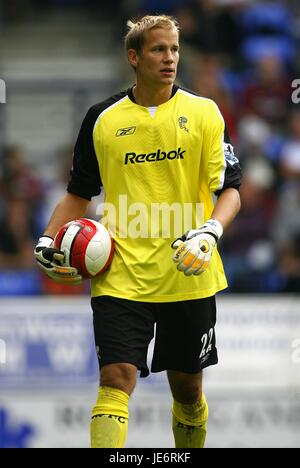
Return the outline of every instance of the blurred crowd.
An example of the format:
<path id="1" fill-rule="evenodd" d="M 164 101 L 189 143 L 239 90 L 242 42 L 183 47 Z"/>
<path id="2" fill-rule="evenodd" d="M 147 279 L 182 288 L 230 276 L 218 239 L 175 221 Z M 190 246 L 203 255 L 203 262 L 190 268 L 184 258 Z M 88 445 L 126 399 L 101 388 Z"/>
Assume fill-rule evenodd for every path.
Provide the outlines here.
<path id="1" fill-rule="evenodd" d="M 181 66 L 178 78 L 181 84 L 203 96 L 214 99 L 221 109 L 243 170 L 243 183 L 241 188 L 242 208 L 238 217 L 226 233 L 220 245 L 230 286 L 229 290 L 235 292 L 300 292 L 300 103 L 300 62 L 300 2 L 296 0 L 277 1 L 265 0 L 151 0 L 121 1 L 113 0 L 101 6 L 101 15 L 120 25 L 123 18 L 138 17 L 146 13 L 164 13 L 176 15 L 180 25 L 182 46 Z M 32 250 L 35 241 L 42 229 L 42 223 L 50 209 L 50 201 L 65 190 L 72 149 L 63 150 L 64 169 L 56 187 L 45 187 L 26 164 L 26 158 L 19 147 L 5 148 L 0 163 L 0 269 L 35 269 Z M 30 0 L 3 1 L 1 16 L 3 21 L 19 21 L 26 10 L 17 8 L 22 4 L 32 8 L 37 2 Z M 101 2 L 74 0 L 48 0 L 44 4 L 68 7 L 85 4 L 99 12 Z"/>

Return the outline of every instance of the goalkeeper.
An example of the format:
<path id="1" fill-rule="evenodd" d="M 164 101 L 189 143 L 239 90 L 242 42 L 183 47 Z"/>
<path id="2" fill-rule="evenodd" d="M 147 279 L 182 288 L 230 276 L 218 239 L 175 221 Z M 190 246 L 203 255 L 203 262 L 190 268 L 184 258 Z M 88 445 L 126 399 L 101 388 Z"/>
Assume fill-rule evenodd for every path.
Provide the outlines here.
<path id="1" fill-rule="evenodd" d="M 91 289 L 95 339 L 100 369 L 100 385 L 98 398 L 92 413 L 91 426 L 91 447 L 124 447 L 128 428 L 128 402 L 136 384 L 137 370 L 145 378 L 149 373 L 147 358 L 148 346 L 156 331 L 154 351 L 151 367 L 152 372 L 166 371 L 172 395 L 173 432 L 176 448 L 204 447 L 208 407 L 202 387 L 202 369 L 218 363 L 215 332 L 216 316 L 215 294 L 228 286 L 216 245 L 225 230 L 240 210 L 239 186 L 241 177 L 239 164 L 229 140 L 223 118 L 216 104 L 176 85 L 175 81 L 179 56 L 179 28 L 174 18 L 163 16 L 146 16 L 136 23 L 128 22 L 129 29 L 125 41 L 128 60 L 135 73 L 135 85 L 91 107 L 83 121 L 75 147 L 73 165 L 66 195 L 58 204 L 42 237 L 35 250 L 36 258 L 41 268 L 53 279 L 71 284 L 82 280 L 76 270 L 61 265 L 63 253 L 52 248 L 53 238 L 60 227 L 70 220 L 84 216 L 91 198 L 99 194 L 103 186 L 107 206 L 114 206 L 115 226 L 107 214 L 102 222 L 115 231 L 115 253 L 110 269 L 102 275 L 92 280 Z M 148 235 L 132 236 L 130 220 L 138 203 L 146 208 L 150 222 L 153 204 L 171 207 L 175 204 L 180 207 L 201 205 L 203 209 L 203 220 L 197 219 L 197 210 L 193 209 L 191 226 L 188 231 L 178 236 L 173 228 L 167 237 L 161 225 L 155 235 L 149 227 Z M 124 236 L 124 218 L 128 224 Z M 127 205 L 129 214 L 123 217 Z"/>

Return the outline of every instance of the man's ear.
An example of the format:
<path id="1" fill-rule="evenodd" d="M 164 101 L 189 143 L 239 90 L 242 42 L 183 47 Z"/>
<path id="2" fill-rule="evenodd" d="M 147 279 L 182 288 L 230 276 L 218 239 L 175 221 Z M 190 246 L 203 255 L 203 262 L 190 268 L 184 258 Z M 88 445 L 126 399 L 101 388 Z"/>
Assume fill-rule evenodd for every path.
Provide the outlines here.
<path id="1" fill-rule="evenodd" d="M 133 68 L 136 68 L 138 63 L 138 55 L 135 49 L 129 49 L 128 52 L 128 60 L 130 64 Z"/>

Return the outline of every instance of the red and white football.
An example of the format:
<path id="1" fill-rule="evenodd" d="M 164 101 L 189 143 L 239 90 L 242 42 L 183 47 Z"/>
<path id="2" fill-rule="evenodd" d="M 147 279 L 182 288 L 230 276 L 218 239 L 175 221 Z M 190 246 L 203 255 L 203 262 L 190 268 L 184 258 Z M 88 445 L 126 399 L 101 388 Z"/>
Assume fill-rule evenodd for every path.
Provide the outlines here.
<path id="1" fill-rule="evenodd" d="M 54 246 L 65 253 L 64 266 L 71 266 L 76 268 L 79 274 L 86 278 L 92 278 L 98 276 L 108 269 L 113 259 L 114 247 L 114 243 L 107 229 L 100 222 L 85 218 L 80 218 L 66 224 L 60 228 L 54 240 Z"/>

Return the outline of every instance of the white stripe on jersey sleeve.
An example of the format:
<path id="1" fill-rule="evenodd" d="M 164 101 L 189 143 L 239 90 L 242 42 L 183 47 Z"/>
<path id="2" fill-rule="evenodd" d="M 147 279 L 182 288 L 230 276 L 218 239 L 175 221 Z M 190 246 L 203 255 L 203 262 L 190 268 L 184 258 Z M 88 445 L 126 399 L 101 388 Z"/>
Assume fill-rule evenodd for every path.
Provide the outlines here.
<path id="1" fill-rule="evenodd" d="M 220 190 L 223 188 L 225 180 L 225 174 L 227 165 L 226 160 L 224 148 L 224 139 L 225 135 L 223 131 L 223 134 L 221 138 L 221 142 L 223 155 L 223 166 L 220 175 L 220 185 L 218 190 Z"/>

